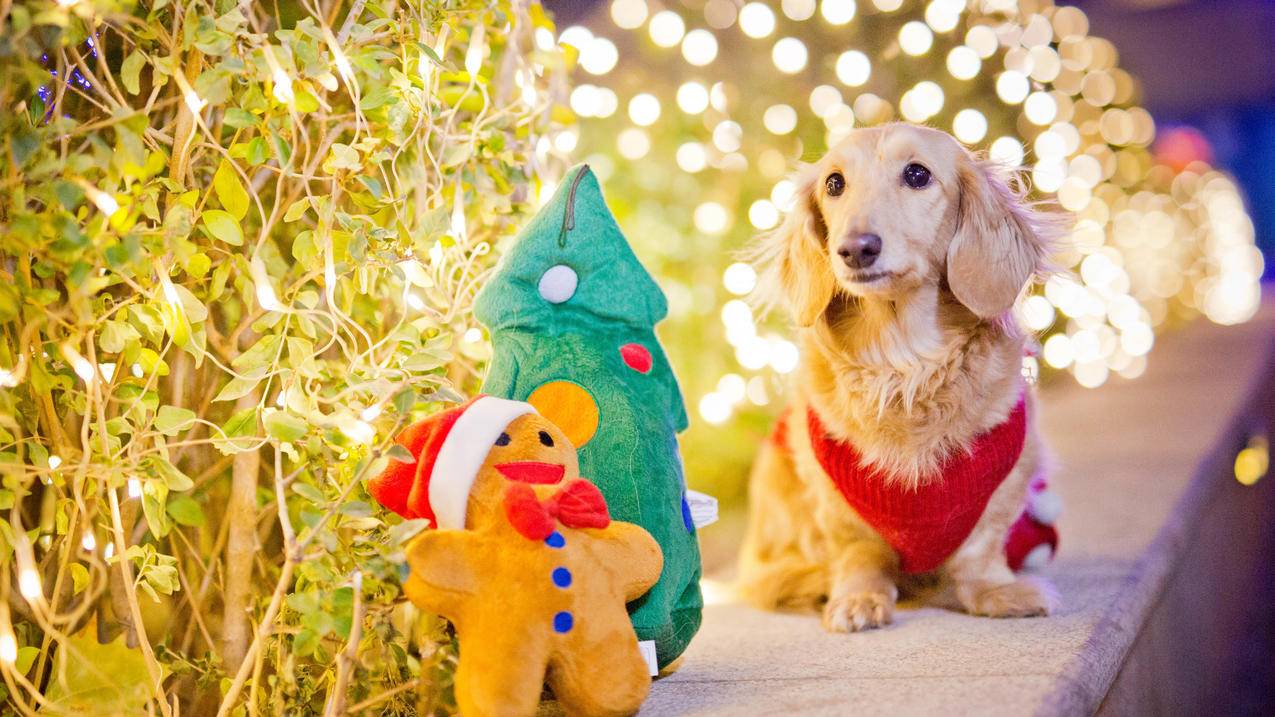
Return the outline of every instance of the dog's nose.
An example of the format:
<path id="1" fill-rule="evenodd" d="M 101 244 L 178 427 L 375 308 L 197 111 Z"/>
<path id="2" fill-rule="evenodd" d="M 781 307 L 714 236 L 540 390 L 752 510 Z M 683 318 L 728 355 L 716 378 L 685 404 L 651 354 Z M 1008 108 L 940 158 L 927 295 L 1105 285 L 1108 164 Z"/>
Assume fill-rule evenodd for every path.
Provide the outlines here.
<path id="1" fill-rule="evenodd" d="M 878 235 L 870 233 L 863 233 L 844 240 L 840 246 L 837 253 L 849 267 L 856 269 L 862 269 L 870 267 L 880 255 L 882 247 L 882 240 Z"/>

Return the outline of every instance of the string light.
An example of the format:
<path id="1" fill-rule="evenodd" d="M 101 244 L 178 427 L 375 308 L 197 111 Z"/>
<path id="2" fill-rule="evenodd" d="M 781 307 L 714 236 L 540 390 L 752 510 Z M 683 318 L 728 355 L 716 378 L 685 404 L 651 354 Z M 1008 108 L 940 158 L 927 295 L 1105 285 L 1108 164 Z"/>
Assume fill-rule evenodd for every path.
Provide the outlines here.
<path id="1" fill-rule="evenodd" d="M 775 29 L 775 17 L 773 11 L 765 4 L 761 2 L 750 2 L 742 7 L 739 13 L 738 19 L 740 27 L 744 34 L 752 38 L 758 39 L 768 37 Z"/>
<path id="2" fill-rule="evenodd" d="M 696 67 L 716 61 L 724 43 L 776 38 L 779 11 L 791 23 L 820 22 L 825 31 L 792 31 L 769 42 L 773 67 L 769 79 L 718 67 L 718 78 L 640 83 L 643 100 L 628 104 L 627 122 L 608 131 L 601 155 L 634 162 L 653 153 L 656 138 L 643 130 L 662 119 L 663 102 L 676 102 L 681 114 L 668 148 L 681 172 L 707 175 L 676 189 L 678 209 L 643 208 L 641 223 L 677 236 L 731 237 L 774 228 L 794 202 L 792 182 L 781 179 L 795 155 L 838 140 L 857 125 L 875 125 L 898 118 L 918 122 L 947 121 L 958 140 L 985 151 L 995 163 L 1027 169 L 1034 192 L 1052 197 L 1077 218 L 1063 260 L 1076 269 L 1079 281 L 1049 281 L 1042 293 L 1025 296 L 1017 311 L 1025 328 L 1045 333 L 1040 360 L 1024 360 L 1023 372 L 1034 380 L 1042 366 L 1069 371 L 1081 386 L 1096 387 L 1116 376 L 1135 377 L 1145 371 L 1158 326 L 1175 316 L 1197 313 L 1226 324 L 1251 318 L 1260 303 L 1261 254 L 1253 247 L 1252 227 L 1233 182 L 1201 163 L 1186 170 L 1155 169 L 1148 148 L 1157 131 L 1149 113 L 1133 104 L 1135 81 L 1119 67 L 1113 45 L 1090 37 L 1083 11 L 1046 4 L 1026 11 L 1010 0 L 933 0 L 920 4 L 921 19 L 883 17 L 902 8 L 901 0 L 871 0 L 862 36 L 870 42 L 885 28 L 897 27 L 897 41 L 876 41 L 873 48 L 836 46 L 830 28 L 858 21 L 856 2 L 784 0 L 780 3 L 712 1 L 697 3 L 709 28 L 722 32 L 738 21 L 739 37 L 691 29 L 675 10 L 659 11 L 643 0 L 613 0 L 610 14 L 617 27 L 649 33 L 656 46 L 682 50 L 659 57 Z M 792 351 L 777 336 L 762 336 L 748 306 L 727 301 L 720 317 L 740 371 L 744 397 L 734 379 L 718 381 L 698 404 L 702 418 L 725 422 L 742 402 L 765 405 L 765 378 L 748 372 L 779 371 L 791 363 Z M 708 194 L 724 172 L 766 183 L 736 206 Z M 571 93 L 571 107 L 580 116 L 604 116 L 601 97 L 611 89 L 584 83 Z M 732 263 L 722 269 L 723 296 L 743 296 L 750 288 L 744 264 Z M 599 151 L 588 133 L 560 133 L 544 149 Z M 910 60 L 938 50 L 944 61 L 937 75 L 928 63 Z M 895 95 L 876 77 L 911 78 Z M 674 317 L 693 301 L 669 294 Z M 732 227 L 732 217 L 748 216 L 746 227 Z M 947 108 L 948 100 L 959 98 L 964 106 Z"/>
<path id="3" fill-rule="evenodd" d="M 19 569 L 19 592 L 29 603 L 43 597 L 43 593 L 40 576 L 34 567 L 26 566 Z"/>
<path id="4" fill-rule="evenodd" d="M 679 88 L 677 94 L 677 102 L 682 111 L 688 114 L 699 114 L 709 107 L 709 94 L 707 88 L 698 82 L 691 81 L 682 84 Z"/>
<path id="5" fill-rule="evenodd" d="M 610 9 L 610 15 L 614 23 L 619 27 L 625 29 L 634 29 L 640 27 L 645 21 L 648 15 L 648 8 L 644 0 L 613 0 Z"/>
<path id="6" fill-rule="evenodd" d="M 808 58 L 808 54 L 805 44 L 793 37 L 785 37 L 777 41 L 772 49 L 772 60 L 778 70 L 787 74 L 795 74 L 805 68 Z"/>
<path id="7" fill-rule="evenodd" d="M 676 12 L 665 10 L 656 14 L 649 23 L 649 31 L 652 41 L 658 46 L 667 48 L 677 45 L 682 39 L 685 32 L 685 26 L 683 20 Z"/>
<path id="8" fill-rule="evenodd" d="M 682 55 L 688 63 L 695 66 L 702 66 L 710 64 L 717 57 L 718 47 L 715 36 L 707 30 L 701 29 L 696 29 L 687 33 L 682 42 Z"/>
<path id="9" fill-rule="evenodd" d="M 865 54 L 856 50 L 852 50 L 843 53 L 839 56 L 835 67 L 837 78 L 844 84 L 851 87 L 858 87 L 864 85 L 869 79 L 871 72 L 871 63 Z"/>
<path id="10" fill-rule="evenodd" d="M 92 553 L 96 550 L 97 544 L 94 533 L 90 530 L 86 530 L 83 534 L 81 542 L 81 546 L 84 551 Z"/>
<path id="11" fill-rule="evenodd" d="M 844 25 L 852 21 L 856 14 L 856 5 L 855 0 L 823 0 L 820 9 L 823 18 L 830 24 L 836 26 Z"/>
<path id="12" fill-rule="evenodd" d="M 654 95 L 647 93 L 641 93 L 631 98 L 628 107 L 628 114 L 631 120 L 638 126 L 649 126 L 653 124 L 659 119 L 661 112 L 660 102 Z"/>
<path id="13" fill-rule="evenodd" d="M 923 23 L 916 21 L 911 21 L 903 25 L 900 29 L 898 38 L 901 49 L 908 55 L 917 56 L 923 55 L 931 49 L 933 42 L 933 34 L 929 27 Z"/>

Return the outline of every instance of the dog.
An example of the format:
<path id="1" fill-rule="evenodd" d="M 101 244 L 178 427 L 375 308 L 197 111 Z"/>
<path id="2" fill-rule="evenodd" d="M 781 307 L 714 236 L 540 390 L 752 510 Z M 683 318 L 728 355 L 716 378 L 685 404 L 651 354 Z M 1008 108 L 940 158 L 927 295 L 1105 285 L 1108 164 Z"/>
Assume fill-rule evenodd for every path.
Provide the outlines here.
<path id="1" fill-rule="evenodd" d="M 796 171 L 793 206 L 776 229 L 760 237 L 751 254 L 765 306 L 786 305 L 795 320 L 802 358 L 796 374 L 796 396 L 756 458 L 750 479 L 750 518 L 740 560 L 740 589 L 753 604 L 770 609 L 822 606 L 823 624 L 832 633 L 865 630 L 891 623 L 901 587 L 946 596 L 951 605 L 972 614 L 1001 617 L 1046 615 L 1056 607 L 1055 592 L 1048 582 L 1015 576 L 1006 559 L 1006 535 L 1022 514 L 1029 483 L 1042 477 L 1045 451 L 1034 425 L 1034 402 L 1021 369 L 1031 337 L 1014 320 L 1012 309 L 1025 284 L 1052 271 L 1049 260 L 1066 219 L 1025 201 L 1022 185 L 993 163 L 977 157 L 944 132 L 910 124 L 857 129 L 819 160 Z"/>

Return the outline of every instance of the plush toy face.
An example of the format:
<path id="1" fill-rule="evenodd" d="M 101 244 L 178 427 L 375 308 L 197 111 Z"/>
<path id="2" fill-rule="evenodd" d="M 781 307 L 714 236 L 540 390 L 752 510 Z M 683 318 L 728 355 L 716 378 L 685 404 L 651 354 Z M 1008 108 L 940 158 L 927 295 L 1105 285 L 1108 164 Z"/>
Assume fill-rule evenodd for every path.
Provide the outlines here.
<path id="1" fill-rule="evenodd" d="M 481 524 L 488 518 L 501 512 L 505 495 L 510 485 L 520 483 L 530 486 L 538 498 L 543 499 L 557 492 L 564 483 L 579 477 L 579 468 L 576 450 L 562 431 L 552 422 L 537 414 L 526 414 L 516 419 L 508 425 L 492 447 L 471 490 L 468 508 L 471 527 Z"/>

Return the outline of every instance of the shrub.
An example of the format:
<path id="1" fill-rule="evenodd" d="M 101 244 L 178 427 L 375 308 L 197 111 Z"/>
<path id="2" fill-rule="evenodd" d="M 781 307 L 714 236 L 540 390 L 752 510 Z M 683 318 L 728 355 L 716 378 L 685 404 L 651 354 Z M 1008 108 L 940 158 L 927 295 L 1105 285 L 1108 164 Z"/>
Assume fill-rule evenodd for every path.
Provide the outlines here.
<path id="1" fill-rule="evenodd" d="M 469 302 L 504 238 L 528 209 L 547 154 L 534 152 L 543 135 L 570 116 L 559 104 L 567 60 L 559 50 L 536 49 L 536 30 L 552 28 L 538 5 L 473 0 L 238 3 L 227 0 L 62 0 L 0 6 L 0 138 L 0 475 L 0 559 L 19 591 L 0 604 L 0 661 L 11 710 L 125 712 L 192 713 L 341 711 L 366 705 L 387 713 L 445 708 L 450 654 L 439 623 L 414 619 L 399 598 L 400 543 L 420 525 L 385 522 L 362 485 L 399 451 L 388 440 L 403 423 L 470 388 L 486 348 L 469 315 Z"/>

